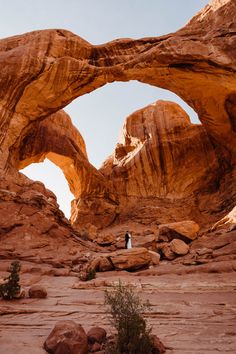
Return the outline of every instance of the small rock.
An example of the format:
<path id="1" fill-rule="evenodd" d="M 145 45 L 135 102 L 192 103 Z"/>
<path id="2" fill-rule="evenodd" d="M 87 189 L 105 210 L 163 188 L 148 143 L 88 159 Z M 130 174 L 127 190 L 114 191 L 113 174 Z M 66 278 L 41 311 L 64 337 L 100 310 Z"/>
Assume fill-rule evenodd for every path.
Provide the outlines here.
<path id="1" fill-rule="evenodd" d="M 178 255 L 186 255 L 189 251 L 189 246 L 183 241 L 178 239 L 174 239 L 169 243 L 171 251 Z"/>
<path id="2" fill-rule="evenodd" d="M 159 246 L 159 250 L 160 249 L 163 256 L 165 258 L 169 260 L 174 260 L 176 258 L 176 254 L 171 250 L 170 246 L 171 245 L 167 243 L 163 243 L 163 245 Z"/>
<path id="3" fill-rule="evenodd" d="M 28 294 L 29 292 L 29 297 L 32 298 L 46 298 L 47 296 L 47 292 L 45 288 L 43 286 L 39 285 L 32 285 L 34 286 L 30 287 L 29 291 Z"/>
<path id="4" fill-rule="evenodd" d="M 92 327 L 88 332 L 87 334 L 88 340 L 89 343 L 92 344 L 96 342 L 101 344 L 102 343 L 105 341 L 107 333 L 106 334 L 106 330 L 100 327 Z"/>

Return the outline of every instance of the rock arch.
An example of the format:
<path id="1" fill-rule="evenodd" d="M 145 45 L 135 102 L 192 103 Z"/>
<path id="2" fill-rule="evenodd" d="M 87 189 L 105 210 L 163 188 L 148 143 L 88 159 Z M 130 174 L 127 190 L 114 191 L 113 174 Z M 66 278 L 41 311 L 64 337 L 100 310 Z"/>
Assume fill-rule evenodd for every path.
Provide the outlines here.
<path id="1" fill-rule="evenodd" d="M 160 37 L 136 40 L 120 39 L 102 45 L 94 46 L 72 33 L 64 30 L 51 30 L 37 31 L 1 40 L 0 45 L 0 65 L 5 69 L 1 72 L 0 83 L 0 171 L 3 176 L 12 175 L 16 170 L 16 152 L 21 151 L 21 163 L 29 157 L 26 150 L 21 148 L 21 143 L 30 138 L 30 130 L 38 128 L 42 130 L 48 117 L 54 114 L 53 120 L 60 116 L 59 110 L 76 98 L 110 82 L 136 80 L 173 91 L 189 104 L 198 114 L 215 153 L 216 159 L 221 165 L 221 170 L 231 169 L 235 165 L 236 135 L 234 124 L 234 94 L 236 90 L 235 69 L 236 69 L 234 48 L 236 47 L 235 24 L 236 11 L 233 0 L 214 0 L 208 5 L 183 28 L 175 33 Z M 92 170 L 91 181 L 96 181 L 96 198 L 106 198 L 108 202 L 108 215 L 110 215 L 110 205 L 116 205 L 116 197 L 100 172 Z M 63 162 L 58 159 L 59 145 L 56 144 L 50 154 L 52 160 L 66 170 L 70 163 L 70 151 Z M 87 178 L 88 170 L 82 166 L 80 175 Z M 82 149 L 78 155 L 88 167 Z M 38 158 L 45 156 L 45 151 L 34 155 Z M 87 207 L 91 209 L 92 201 L 88 200 Z M 94 209 L 96 214 L 99 208 L 97 204 Z M 104 214 L 104 207 L 99 213 Z M 73 186 L 70 181 L 71 188 L 77 190 Z"/>
<path id="2" fill-rule="evenodd" d="M 94 219 L 97 226 L 105 225 L 110 223 L 114 217 L 115 209 L 117 205 L 117 197 L 114 192 L 111 182 L 102 175 L 94 166 L 89 163 L 87 155 L 85 143 L 79 131 L 74 127 L 68 114 L 61 110 L 40 121 L 33 121 L 25 134 L 23 134 L 24 138 L 19 140 L 18 147 L 13 150 L 11 154 L 12 164 L 15 164 L 16 168 L 20 170 L 32 163 L 40 162 L 47 158 L 61 169 L 68 183 L 70 189 L 75 198 L 73 205 L 79 205 L 79 208 L 74 206 L 73 211 L 79 209 L 76 213 L 72 211 L 71 220 L 73 224 L 77 224 L 77 215 L 79 211 L 83 223 L 89 222 Z M 109 205 L 109 214 L 106 210 L 105 205 Z"/>

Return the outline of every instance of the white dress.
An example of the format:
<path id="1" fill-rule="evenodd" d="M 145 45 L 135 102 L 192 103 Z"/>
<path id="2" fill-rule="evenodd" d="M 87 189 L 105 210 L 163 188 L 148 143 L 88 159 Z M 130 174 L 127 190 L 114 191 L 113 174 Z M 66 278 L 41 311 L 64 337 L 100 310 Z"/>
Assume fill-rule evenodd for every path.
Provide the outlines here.
<path id="1" fill-rule="evenodd" d="M 132 247 L 131 236 L 129 233 L 129 239 L 127 245 L 127 249 L 131 249 Z"/>

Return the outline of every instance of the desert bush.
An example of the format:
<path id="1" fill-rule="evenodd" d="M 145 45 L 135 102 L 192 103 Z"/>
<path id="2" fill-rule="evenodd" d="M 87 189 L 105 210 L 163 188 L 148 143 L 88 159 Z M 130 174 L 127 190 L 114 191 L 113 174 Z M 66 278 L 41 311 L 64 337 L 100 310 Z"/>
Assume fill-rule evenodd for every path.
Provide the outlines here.
<path id="1" fill-rule="evenodd" d="M 3 279 L 5 280 L 4 283 L 0 285 L 0 295 L 3 299 L 10 300 L 16 297 L 17 293 L 18 295 L 20 291 L 20 286 L 19 281 L 20 279 L 19 274 L 21 266 L 19 261 L 14 261 L 11 263 L 10 270 L 10 274 L 7 278 Z"/>
<path id="2" fill-rule="evenodd" d="M 120 281 L 119 284 L 114 287 L 112 291 L 105 291 L 105 304 L 108 308 L 108 312 L 111 316 L 111 323 L 117 331 L 117 337 L 114 343 L 108 345 L 106 349 L 106 354 L 152 354 L 151 330 L 148 326 L 143 316 L 143 312 L 149 310 L 149 303 L 141 303 L 139 297 L 135 294 L 131 288 L 123 285 Z"/>

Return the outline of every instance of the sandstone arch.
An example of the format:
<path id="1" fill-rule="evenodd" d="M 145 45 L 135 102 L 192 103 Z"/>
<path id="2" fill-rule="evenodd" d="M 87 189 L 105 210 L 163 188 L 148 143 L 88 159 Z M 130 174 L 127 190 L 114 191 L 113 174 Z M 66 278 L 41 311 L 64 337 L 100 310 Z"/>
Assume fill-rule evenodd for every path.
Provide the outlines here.
<path id="1" fill-rule="evenodd" d="M 79 206 L 80 217 L 84 223 L 89 222 L 94 218 L 97 226 L 109 224 L 113 220 L 115 211 L 117 204 L 117 197 L 114 193 L 112 185 L 96 168 L 89 163 L 87 155 L 85 143 L 80 133 L 73 125 L 69 116 L 61 110 L 56 113 L 49 116 L 45 119 L 41 121 L 33 121 L 24 135 L 23 133 L 24 138 L 17 143 L 18 147 L 11 151 L 12 164 L 19 170 L 33 163 L 42 162 L 46 158 L 58 166 L 64 174 L 71 192 L 74 196 L 75 200 L 73 202 L 74 210 L 78 210 L 77 203 Z M 77 221 L 77 211 L 76 216 L 72 210 L 71 222 L 76 225 Z"/>
<path id="2" fill-rule="evenodd" d="M 194 108 L 203 124 L 207 130 L 218 144 L 225 149 L 225 158 L 230 159 L 235 151 L 235 135 L 225 108 L 225 100 L 235 89 L 235 56 L 231 49 L 235 47 L 235 5 L 233 0 L 215 0 L 190 21 L 187 26 L 173 34 L 157 38 L 149 38 L 138 40 L 118 40 L 99 46 L 93 46 L 79 37 L 67 31 L 61 30 L 52 30 L 38 31 L 1 40 L 0 45 L 0 63 L 6 68 L 1 74 L 1 82 L 2 92 L 0 92 L 1 112 L 1 144 L 5 156 L 1 158 L 1 167 L 6 168 L 8 161 L 7 151 L 30 121 L 44 117 L 58 110 L 79 96 L 112 81 L 126 81 L 134 79 L 173 91 Z M 6 129 L 9 134 L 5 137 Z"/>
<path id="3" fill-rule="evenodd" d="M 155 38 L 146 38 L 138 40 L 120 39 L 98 46 L 94 46 L 70 32 L 63 30 L 53 30 L 37 31 L 5 39 L 0 41 L 0 64 L 5 69 L 1 72 L 0 83 L 0 169 L 3 176 L 16 174 L 16 153 L 34 125 L 47 120 L 49 116 L 57 112 L 75 98 L 113 81 L 123 81 L 136 80 L 173 91 L 188 103 L 198 114 L 208 140 L 213 148 L 216 160 L 221 166 L 219 180 L 227 170 L 232 170 L 235 164 L 236 136 L 234 124 L 236 82 L 235 77 L 235 55 L 236 39 L 235 32 L 236 15 L 235 2 L 231 0 L 214 0 L 197 15 L 182 29 L 173 34 Z M 116 198 L 101 173 L 93 171 L 90 181 L 96 181 L 96 198 L 106 198 L 108 202 L 108 215 L 110 215 L 110 205 L 115 205 L 112 209 L 112 215 L 116 207 Z M 58 151 L 49 156 L 58 164 Z M 87 209 L 91 208 L 91 200 L 87 200 Z M 96 204 L 95 213 L 100 208 Z M 66 165 L 70 161 L 67 156 Z M 99 213 L 105 213 L 103 208 Z M 81 174 L 87 176 L 87 172 Z M 85 198 L 87 192 L 85 187 Z"/>

